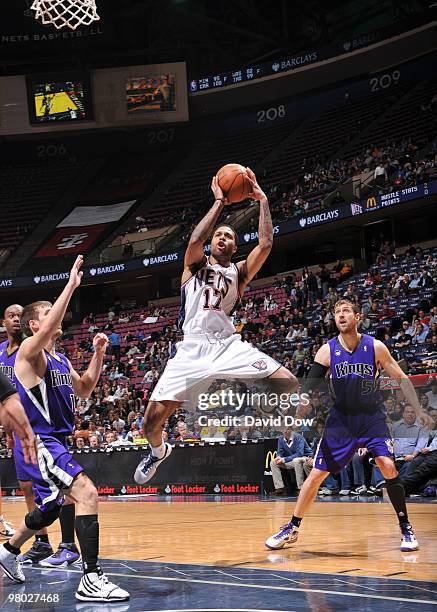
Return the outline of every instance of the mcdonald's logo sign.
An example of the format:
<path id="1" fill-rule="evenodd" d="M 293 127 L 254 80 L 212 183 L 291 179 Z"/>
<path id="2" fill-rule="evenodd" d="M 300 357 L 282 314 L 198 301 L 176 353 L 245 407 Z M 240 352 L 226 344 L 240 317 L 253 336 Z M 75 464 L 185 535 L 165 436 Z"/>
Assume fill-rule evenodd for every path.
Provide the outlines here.
<path id="1" fill-rule="evenodd" d="M 265 462 L 265 469 L 268 469 L 270 466 L 271 461 L 277 457 L 277 451 L 275 450 L 273 451 L 268 451 L 266 455 Z"/>
<path id="2" fill-rule="evenodd" d="M 367 198 L 366 205 L 366 209 L 368 210 L 376 208 L 377 206 L 376 198 L 374 197 L 369 197 L 371 198 Z"/>

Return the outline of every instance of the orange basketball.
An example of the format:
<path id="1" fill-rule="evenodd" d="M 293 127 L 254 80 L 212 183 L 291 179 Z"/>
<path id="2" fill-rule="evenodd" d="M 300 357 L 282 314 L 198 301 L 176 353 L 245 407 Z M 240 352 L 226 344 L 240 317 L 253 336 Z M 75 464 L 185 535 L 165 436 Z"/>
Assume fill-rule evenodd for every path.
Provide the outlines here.
<path id="1" fill-rule="evenodd" d="M 217 176 L 219 185 L 222 190 L 224 195 L 230 203 L 235 203 L 240 202 L 250 196 L 252 188 L 247 175 L 245 167 L 239 164 L 233 163 L 229 163 L 224 166 L 218 171 Z"/>

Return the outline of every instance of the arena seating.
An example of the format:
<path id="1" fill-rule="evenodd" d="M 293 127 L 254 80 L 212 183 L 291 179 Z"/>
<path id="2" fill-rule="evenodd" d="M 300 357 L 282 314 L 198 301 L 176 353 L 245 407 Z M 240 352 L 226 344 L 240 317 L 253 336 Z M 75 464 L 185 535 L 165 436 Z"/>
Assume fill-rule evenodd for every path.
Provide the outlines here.
<path id="1" fill-rule="evenodd" d="M 3 249 L 8 249 L 9 255 L 13 253 L 23 240 L 39 223 L 72 183 L 84 164 L 74 160 L 40 160 L 36 162 L 5 164 L 0 164 L 0 180 L 2 187 L 0 194 L 0 204 L 2 212 L 2 222 L 0 232 L 0 242 Z"/>

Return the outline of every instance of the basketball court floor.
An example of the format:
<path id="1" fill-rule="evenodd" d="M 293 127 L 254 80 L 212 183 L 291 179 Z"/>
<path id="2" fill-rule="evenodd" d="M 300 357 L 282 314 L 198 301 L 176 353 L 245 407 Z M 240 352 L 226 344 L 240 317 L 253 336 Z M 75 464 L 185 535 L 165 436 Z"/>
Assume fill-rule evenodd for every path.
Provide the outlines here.
<path id="1" fill-rule="evenodd" d="M 26 584 L 17 585 L 4 578 L 0 579 L 0 610 L 81 611 L 211 611 L 302 611 L 375 610 L 394 611 L 437 610 L 437 500 L 412 500 L 409 504 L 409 514 L 421 546 L 418 552 L 400 553 L 398 529 L 391 506 L 378 499 L 361 498 L 342 501 L 318 500 L 302 524 L 299 541 L 294 545 L 278 551 L 267 551 L 263 541 L 289 519 L 296 498 L 275 499 L 252 496 L 151 497 L 103 499 L 101 505 L 101 565 L 110 578 L 131 593 L 131 601 L 118 604 L 77 603 L 74 594 L 81 573 L 78 567 L 51 570 L 40 568 L 25 568 Z M 4 501 L 4 514 L 17 525 L 25 509 L 22 500 Z M 50 530 L 51 543 L 56 548 L 60 537 L 58 522 Z"/>

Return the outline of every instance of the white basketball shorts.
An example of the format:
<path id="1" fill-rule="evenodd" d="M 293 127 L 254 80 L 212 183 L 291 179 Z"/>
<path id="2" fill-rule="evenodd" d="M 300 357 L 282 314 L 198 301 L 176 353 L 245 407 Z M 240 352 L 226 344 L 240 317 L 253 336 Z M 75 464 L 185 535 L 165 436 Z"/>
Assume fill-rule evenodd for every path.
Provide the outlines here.
<path id="1" fill-rule="evenodd" d="M 168 400 L 183 402 L 194 399 L 193 396 L 205 392 L 214 379 L 260 379 L 268 377 L 281 367 L 279 363 L 247 342 L 242 340 L 240 334 L 234 334 L 223 340 L 209 339 L 204 336 L 193 336 L 185 337 L 183 341 L 178 343 L 176 354 L 168 360 L 167 364 L 149 400 L 161 401 Z"/>

